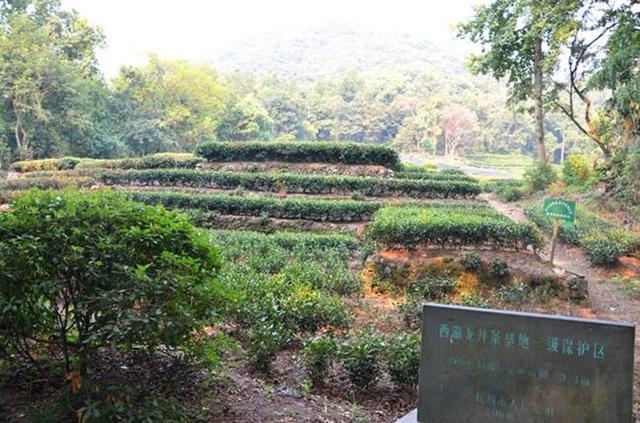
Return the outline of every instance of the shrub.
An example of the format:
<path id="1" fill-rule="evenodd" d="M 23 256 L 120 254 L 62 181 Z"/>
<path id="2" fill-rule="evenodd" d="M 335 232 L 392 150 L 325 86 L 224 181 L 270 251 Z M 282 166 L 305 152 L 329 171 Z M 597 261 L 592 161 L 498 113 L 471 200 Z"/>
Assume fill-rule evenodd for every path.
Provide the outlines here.
<path id="1" fill-rule="evenodd" d="M 64 356 L 67 372 L 75 362 L 84 376 L 98 347 L 110 347 L 125 351 L 141 347 L 151 354 L 160 348 L 165 352 L 178 351 L 187 357 L 214 358 L 213 351 L 206 347 L 208 336 L 193 335 L 214 320 L 227 300 L 227 293 L 216 279 L 220 265 L 218 253 L 206 235 L 192 226 L 184 216 L 131 202 L 111 192 L 32 191 L 15 200 L 12 211 L 0 214 L 0 349 L 10 360 L 14 354 L 32 360 L 39 350 L 57 351 Z"/>
<path id="2" fill-rule="evenodd" d="M 585 184 L 589 179 L 593 171 L 593 167 L 589 164 L 589 160 L 586 156 L 580 155 L 571 155 L 563 162 L 562 173 L 563 181 L 568 185 L 580 186 Z"/>
<path id="3" fill-rule="evenodd" d="M 381 354 L 383 350 L 383 342 L 380 336 L 374 332 L 370 327 L 368 329 L 357 332 L 351 335 L 342 342 L 339 348 L 339 354 L 342 365 L 349 379 L 354 386 L 360 389 L 366 389 L 372 386 L 376 381 L 380 375 L 381 370 L 380 363 Z"/>
<path id="4" fill-rule="evenodd" d="M 420 336 L 401 333 L 387 339 L 385 344 L 383 356 L 385 361 L 386 368 L 392 381 L 399 389 L 406 390 L 415 390 L 417 386 L 418 382 L 421 351 Z"/>
<path id="5" fill-rule="evenodd" d="M 503 279 L 509 275 L 509 269 L 508 265 L 504 260 L 500 259 L 495 259 L 490 263 L 489 268 L 489 275 L 497 279 Z"/>
<path id="6" fill-rule="evenodd" d="M 410 179 L 433 180 L 455 181 L 459 181 L 478 182 L 477 179 L 463 173 L 454 173 L 444 170 L 439 172 L 437 171 L 429 171 L 431 172 L 421 171 L 418 172 L 414 171 L 402 171 L 394 173 L 394 177 L 400 179 Z"/>
<path id="7" fill-rule="evenodd" d="M 79 169 L 120 169 L 124 170 L 133 169 L 152 169 L 175 168 L 181 168 L 194 169 L 199 164 L 204 162 L 205 160 L 188 153 L 159 153 L 151 155 L 135 158 L 129 158 L 106 160 L 84 160 L 76 167 Z"/>
<path id="8" fill-rule="evenodd" d="M 365 177 L 308 175 L 284 173 L 255 173 L 198 171 L 187 169 L 160 169 L 158 170 L 131 170 L 124 172 L 103 172 L 96 177 L 107 185 L 126 184 L 153 185 L 157 184 L 175 186 L 207 187 L 232 190 L 241 187 L 248 190 L 278 192 L 317 194 L 334 194 L 338 193 L 348 195 L 354 192 L 369 196 L 393 196 L 404 195 L 425 198 L 433 198 L 472 197 L 480 193 L 480 185 L 475 182 L 452 180 L 423 180 Z"/>
<path id="9" fill-rule="evenodd" d="M 524 178 L 526 189 L 530 192 L 544 191 L 547 187 L 557 180 L 557 174 L 551 165 L 542 165 L 537 163 L 525 171 Z"/>
<path id="10" fill-rule="evenodd" d="M 330 366 L 337 356 L 337 346 L 333 338 L 329 336 L 325 336 L 312 340 L 305 345 L 303 351 L 303 359 L 305 369 L 310 379 L 314 385 L 321 385 L 328 374 Z"/>
<path id="11" fill-rule="evenodd" d="M 401 166 L 398 154 L 393 150 L 385 146 L 335 142 L 211 142 L 199 146 L 196 150 L 196 155 L 206 158 L 209 162 L 256 161 L 310 162 L 327 163 L 336 163 L 384 166 L 393 169 L 399 169 Z"/>
<path id="12" fill-rule="evenodd" d="M 73 157 L 64 157 L 59 159 L 54 158 L 50 159 L 46 159 L 14 162 L 16 163 L 11 163 L 10 170 L 23 173 L 41 171 L 51 171 L 66 170 L 75 168 L 77 164 L 90 159 L 86 159 Z"/>
<path id="13" fill-rule="evenodd" d="M 377 202 L 353 201 L 349 200 L 293 199 L 281 199 L 262 197 L 249 197 L 218 195 L 194 194 L 171 192 L 129 192 L 125 194 L 131 199 L 149 204 L 161 204 L 168 208 L 187 209 L 197 209 L 205 211 L 214 211 L 223 214 L 243 215 L 290 219 L 303 219 L 319 221 L 344 222 L 369 220 L 375 211 L 381 207 L 383 203 Z"/>
<path id="14" fill-rule="evenodd" d="M 407 207 L 389 207 L 381 209 L 376 213 L 368 231 L 368 237 L 385 245 L 397 245 L 413 246 L 429 243 L 443 245 L 469 245 L 489 243 L 499 247 L 523 248 L 530 245 L 536 248 L 543 244 L 543 239 L 534 225 L 527 223 L 517 223 L 489 208 L 477 206 L 473 208 Z"/>
<path id="15" fill-rule="evenodd" d="M 468 271 L 476 272 L 481 269 L 482 263 L 481 258 L 476 252 L 472 251 L 464 251 L 459 255 L 460 262 L 464 267 Z"/>
<path id="16" fill-rule="evenodd" d="M 408 291 L 408 295 L 413 298 L 417 298 L 430 301 L 442 301 L 446 300 L 448 296 L 456 291 L 458 286 L 456 279 L 448 276 L 438 275 L 427 275 L 420 280 L 410 285 Z"/>
<path id="17" fill-rule="evenodd" d="M 611 230 L 603 233 L 591 233 L 583 238 L 580 243 L 590 261 L 594 265 L 612 265 L 617 263 L 619 257 L 629 253 L 632 251 L 634 244 L 637 240 L 626 232 L 622 230 Z"/>
<path id="18" fill-rule="evenodd" d="M 512 202 L 517 201 L 523 198 L 524 194 L 524 187 L 522 183 L 518 182 L 519 183 L 509 183 L 501 184 L 495 191 L 497 197 L 501 200 L 505 202 Z"/>
<path id="19" fill-rule="evenodd" d="M 0 181 L 0 190 L 13 191 L 24 191 L 32 189 L 37 189 L 46 190 L 50 189 L 59 190 L 66 188 L 87 188 L 92 186 L 95 182 L 93 178 L 87 177 L 40 177 L 36 178 L 24 178 L 5 180 Z"/>
<path id="20" fill-rule="evenodd" d="M 257 324 L 253 327 L 249 336 L 249 347 L 250 361 L 254 369 L 264 373 L 268 373 L 270 369 L 270 365 L 279 350 L 288 344 L 292 337 L 291 331 L 282 325 L 272 321 L 268 321 Z"/>

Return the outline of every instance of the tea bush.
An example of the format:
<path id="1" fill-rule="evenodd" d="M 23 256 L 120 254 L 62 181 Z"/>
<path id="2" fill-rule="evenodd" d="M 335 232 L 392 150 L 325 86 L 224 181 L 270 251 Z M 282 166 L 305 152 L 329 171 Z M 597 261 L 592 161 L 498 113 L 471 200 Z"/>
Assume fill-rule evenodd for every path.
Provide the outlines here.
<path id="1" fill-rule="evenodd" d="M 131 202 L 111 192 L 31 191 L 16 199 L 11 210 L 0 215 L 0 350 L 11 363 L 18 355 L 32 361 L 42 351 L 57 351 L 65 360 L 66 372 L 76 367 L 84 377 L 91 367 L 96 349 L 107 347 L 125 351 L 140 347 L 152 355 L 157 350 L 211 361 L 216 358 L 207 336 L 195 336 L 204 326 L 220 319 L 229 299 L 228 292 L 217 279 L 220 263 L 218 252 L 207 235 L 197 229 L 183 216 L 168 211 Z"/>
<path id="2" fill-rule="evenodd" d="M 421 352 L 421 344 L 419 335 L 412 335 L 402 333 L 392 336 L 387 339 L 384 346 L 383 357 L 387 371 L 393 383 L 401 390 L 415 390 L 418 384 L 419 371 Z"/>
<path id="3" fill-rule="evenodd" d="M 580 243 L 591 263 L 595 265 L 612 265 L 617 263 L 619 257 L 633 252 L 640 244 L 638 238 L 631 235 L 624 230 L 614 229 L 603 233 L 593 232 L 582 238 Z"/>
<path id="4" fill-rule="evenodd" d="M 310 379 L 315 386 L 321 385 L 327 377 L 331 364 L 337 359 L 337 346 L 334 339 L 329 336 L 323 336 L 307 342 L 303 349 L 303 359 L 305 369 Z"/>
<path id="5" fill-rule="evenodd" d="M 370 328 L 356 332 L 348 336 L 339 346 L 339 354 L 341 363 L 344 370 L 352 384 L 359 389 L 368 389 L 376 382 L 381 373 L 381 357 L 384 346 L 383 338 Z"/>
<path id="6" fill-rule="evenodd" d="M 406 171 L 394 172 L 394 178 L 403 179 L 411 179 L 434 180 L 459 181 L 478 182 L 477 179 L 463 173 L 462 174 L 452 173 L 444 171 L 418 172 Z"/>
<path id="7" fill-rule="evenodd" d="M 209 162 L 256 161 L 308 162 L 353 164 L 366 165 L 378 165 L 398 170 L 401 166 L 398 154 L 393 150 L 387 147 L 376 145 L 336 142 L 211 142 L 199 146 L 196 150 L 196 155 L 206 158 Z"/>
<path id="8" fill-rule="evenodd" d="M 73 157 L 65 157 L 57 159 L 55 158 L 50 159 L 46 159 L 14 162 L 10 166 L 10 170 L 14 172 L 19 172 L 23 173 L 41 171 L 54 171 L 71 169 L 75 168 L 77 164 L 90 159 L 86 159 Z"/>
<path id="9" fill-rule="evenodd" d="M 383 206 L 381 202 L 372 202 L 345 200 L 300 199 L 280 199 L 264 197 L 246 197 L 222 195 L 195 194 L 172 192 L 129 192 L 125 194 L 131 199 L 149 204 L 161 204 L 168 208 L 187 209 L 197 209 L 205 211 L 214 211 L 223 214 L 258 216 L 263 216 L 288 219 L 301 219 L 336 222 L 366 221 L 370 219 L 374 212 Z"/>
<path id="10" fill-rule="evenodd" d="M 431 301 L 442 301 L 446 300 L 448 296 L 456 292 L 458 285 L 456 279 L 452 277 L 441 275 L 427 275 L 407 288 L 407 295 L 412 298 Z"/>
<path id="11" fill-rule="evenodd" d="M 476 182 L 452 180 L 423 180 L 367 177 L 309 175 L 286 173 L 255 173 L 198 171 L 189 169 L 153 169 L 151 170 L 131 170 L 123 172 L 104 172 L 97 175 L 97 179 L 108 185 L 153 185 L 203 187 L 232 190 L 241 187 L 248 190 L 276 192 L 319 194 L 340 194 L 349 195 L 356 191 L 367 196 L 398 196 L 403 195 L 421 198 L 470 198 L 480 193 L 480 185 Z"/>
<path id="12" fill-rule="evenodd" d="M 543 243 L 543 238 L 534 225 L 527 223 L 517 223 L 486 206 L 473 209 L 414 207 L 390 207 L 381 209 L 376 213 L 368 231 L 368 237 L 385 245 L 397 245 L 414 246 L 422 244 L 459 245 L 492 244 L 497 247 L 523 248 L 527 246 L 540 247 Z"/>
<path id="13" fill-rule="evenodd" d="M 508 265 L 505 260 L 499 259 L 495 259 L 490 263 L 488 272 L 490 276 L 496 279 L 502 279 L 506 278 L 509 274 L 509 269 Z"/>
<path id="14" fill-rule="evenodd" d="M 460 263 L 464 266 L 465 270 L 469 271 L 476 272 L 481 269 L 482 263 L 481 258 L 476 252 L 472 251 L 462 251 L 459 257 Z"/>
<path id="15" fill-rule="evenodd" d="M 181 168 L 194 169 L 199 164 L 205 162 L 205 160 L 188 153 L 159 153 L 142 157 L 105 160 L 82 160 L 75 168 L 82 169 L 120 169 L 124 170 L 133 169 L 152 169 L 175 168 Z"/>
<path id="16" fill-rule="evenodd" d="M 285 347 L 291 340 L 293 336 L 291 330 L 282 325 L 277 322 L 271 321 L 259 322 L 259 323 L 252 327 L 249 336 L 249 360 L 254 369 L 264 373 L 268 373 L 270 369 L 270 365 L 279 350 Z"/>
<path id="17" fill-rule="evenodd" d="M 320 235 L 281 233 L 267 235 L 250 232 L 222 231 L 211 231 L 212 240 L 220 246 L 224 261 L 229 264 L 222 269 L 220 281 L 236 293 L 227 315 L 242 329 L 250 334 L 248 341 L 251 353 L 255 358 L 253 363 L 256 368 L 263 371 L 268 370 L 269 364 L 277 352 L 289 344 L 294 336 L 315 333 L 319 328 L 344 329 L 351 325 L 351 314 L 341 299 L 333 293 L 360 289 L 356 286 L 356 278 L 348 280 L 348 261 L 358 244 L 354 237 L 342 235 Z"/>
<path id="18" fill-rule="evenodd" d="M 61 190 L 67 188 L 88 188 L 95 184 L 93 178 L 87 177 L 53 177 L 29 178 L 24 178 L 4 180 L 0 180 L 0 190 L 11 191 L 24 191 L 32 189 L 49 190 L 47 189 Z"/>

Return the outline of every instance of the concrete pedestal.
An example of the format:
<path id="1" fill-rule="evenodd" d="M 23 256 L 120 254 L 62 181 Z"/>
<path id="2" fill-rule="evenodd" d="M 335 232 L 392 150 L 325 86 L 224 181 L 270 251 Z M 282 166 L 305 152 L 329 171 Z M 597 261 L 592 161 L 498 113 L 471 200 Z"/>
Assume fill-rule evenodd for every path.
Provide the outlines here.
<path id="1" fill-rule="evenodd" d="M 417 423 L 417 409 L 414 409 L 413 411 L 396 421 L 396 423 Z"/>

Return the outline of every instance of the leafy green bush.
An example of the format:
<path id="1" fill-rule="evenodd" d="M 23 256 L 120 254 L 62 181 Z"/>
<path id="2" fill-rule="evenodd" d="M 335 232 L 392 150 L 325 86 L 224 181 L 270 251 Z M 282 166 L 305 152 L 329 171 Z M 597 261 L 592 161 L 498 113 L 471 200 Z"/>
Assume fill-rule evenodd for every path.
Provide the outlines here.
<path id="1" fill-rule="evenodd" d="M 456 279 L 452 277 L 441 275 L 427 275 L 409 286 L 407 291 L 407 295 L 412 298 L 417 298 L 422 300 L 435 301 L 442 301 L 446 300 L 448 296 L 456 291 L 458 286 Z"/>
<path id="2" fill-rule="evenodd" d="M 412 207 L 388 207 L 377 211 L 369 228 L 368 237 L 385 245 L 399 245 L 413 246 L 429 243 L 444 245 L 469 245 L 489 243 L 500 247 L 523 248 L 530 245 L 536 248 L 542 246 L 543 240 L 539 232 L 534 225 L 527 223 L 516 223 L 487 206 L 464 209 L 446 208 Z"/>
<path id="3" fill-rule="evenodd" d="M 472 251 L 462 251 L 459 256 L 460 262 L 464 267 L 466 271 L 471 271 L 475 272 L 481 269 L 482 263 L 480 256 L 476 252 Z"/>
<path id="4" fill-rule="evenodd" d="M 53 171 L 73 169 L 78 164 L 86 160 L 90 160 L 92 159 L 87 159 L 72 157 L 65 157 L 58 159 L 53 158 L 51 159 L 47 159 L 24 161 L 15 162 L 10 165 L 10 171 L 25 173 L 27 172 L 44 171 Z"/>
<path id="5" fill-rule="evenodd" d="M 332 363 L 337 357 L 337 346 L 334 339 L 328 335 L 323 337 L 316 338 L 308 342 L 303 349 L 303 358 L 305 370 L 313 384 L 317 386 L 322 384 L 324 380 L 327 376 Z"/>
<path id="6" fill-rule="evenodd" d="M 268 373 L 270 369 L 270 365 L 279 350 L 286 346 L 291 340 L 293 335 L 289 329 L 278 323 L 273 321 L 266 321 L 256 324 L 251 330 L 249 337 L 249 355 L 250 361 L 254 369 L 264 373 Z"/>
<path id="7" fill-rule="evenodd" d="M 336 163 L 370 165 L 379 165 L 398 170 L 401 166 L 398 154 L 393 150 L 385 146 L 335 142 L 211 142 L 199 146 L 196 150 L 196 155 L 206 158 L 209 162 L 256 161 L 310 162 L 327 163 Z"/>
<path id="8" fill-rule="evenodd" d="M 474 182 L 451 180 L 422 180 L 366 177 L 309 175 L 282 173 L 255 173 L 198 171 L 189 169 L 161 169 L 157 170 L 131 170 L 124 172 L 104 172 L 96 176 L 99 180 L 108 185 L 128 184 L 203 187 L 232 190 L 241 187 L 248 190 L 278 192 L 317 194 L 340 194 L 349 195 L 356 192 L 369 196 L 393 196 L 404 195 L 423 198 L 433 198 L 472 197 L 480 193 L 480 185 Z"/>
<path id="9" fill-rule="evenodd" d="M 370 220 L 374 212 L 383 205 L 379 202 L 372 202 L 345 200 L 300 199 L 281 199 L 262 197 L 248 197 L 221 195 L 193 194 L 173 192 L 129 192 L 125 194 L 131 199 L 149 204 L 161 204 L 168 208 L 187 209 L 197 209 L 205 211 L 213 211 L 225 214 L 260 216 L 289 219 L 305 219 L 319 221 L 345 222 Z"/>
<path id="10" fill-rule="evenodd" d="M 489 268 L 489 275 L 497 279 L 503 279 L 509 275 L 509 269 L 508 265 L 505 260 L 499 259 L 495 259 L 490 263 Z"/>
<path id="11" fill-rule="evenodd" d="M 135 158 L 129 158 L 106 160 L 84 160 L 76 166 L 79 169 L 120 169 L 124 170 L 133 169 L 152 169 L 175 168 L 185 168 L 194 169 L 199 164 L 205 162 L 205 160 L 188 153 L 159 153 L 151 155 Z"/>
<path id="12" fill-rule="evenodd" d="M 580 186 L 585 184 L 589 179 L 593 171 L 593 169 L 589 162 L 588 157 L 581 155 L 571 155 L 563 162 L 562 173 L 562 180 L 568 185 Z"/>
<path id="13" fill-rule="evenodd" d="M 380 362 L 384 344 L 382 338 L 370 328 L 357 332 L 346 338 L 339 346 L 339 354 L 342 365 L 349 379 L 354 386 L 360 389 L 366 389 L 371 387 L 379 377 L 381 372 Z"/>
<path id="14" fill-rule="evenodd" d="M 66 188 L 87 188 L 92 186 L 95 182 L 93 178 L 87 177 L 44 177 L 40 178 L 24 178 L 5 180 L 0 181 L 0 190 L 13 191 L 24 191 L 32 189 L 38 189 L 45 190 L 49 189 L 60 190 Z"/>
<path id="15" fill-rule="evenodd" d="M 517 201 L 523 198 L 525 193 L 523 184 L 520 182 L 508 183 L 510 184 L 505 183 L 500 185 L 495 191 L 496 196 L 501 200 L 505 202 L 512 202 Z"/>
<path id="16" fill-rule="evenodd" d="M 619 257 L 632 252 L 638 240 L 627 232 L 622 230 L 611 230 L 603 233 L 591 233 L 580 240 L 580 243 L 591 263 L 595 265 L 611 265 L 616 263 Z"/>
<path id="17" fill-rule="evenodd" d="M 441 171 L 421 172 L 409 171 L 402 171 L 394 173 L 394 177 L 400 179 L 411 179 L 434 180 L 459 181 L 478 182 L 477 179 L 463 173 L 461 174 L 449 172 L 446 170 Z"/>
<path id="18" fill-rule="evenodd" d="M 524 175 L 525 187 L 530 192 L 536 192 L 543 191 L 550 185 L 557 180 L 557 174 L 551 165 L 542 165 L 537 163 L 525 171 Z"/>
<path id="19" fill-rule="evenodd" d="M 0 214 L 0 349 L 10 361 L 18 355 L 32 361 L 39 351 L 55 351 L 64 357 L 67 373 L 76 361 L 82 375 L 86 375 L 96 349 L 110 347 L 125 351 L 141 347 L 150 353 L 162 349 L 166 354 L 175 351 L 190 357 L 214 359 L 213 350 L 206 348 L 208 336 L 193 336 L 205 326 L 215 321 L 227 300 L 227 292 L 217 280 L 220 263 L 218 253 L 206 235 L 195 228 L 181 215 L 131 202 L 111 192 L 32 191 L 14 200 L 12 211 Z"/>
<path id="20" fill-rule="evenodd" d="M 384 347 L 383 356 L 386 368 L 392 381 L 399 389 L 406 390 L 415 390 L 418 384 L 421 349 L 420 336 L 401 333 L 387 338 Z"/>

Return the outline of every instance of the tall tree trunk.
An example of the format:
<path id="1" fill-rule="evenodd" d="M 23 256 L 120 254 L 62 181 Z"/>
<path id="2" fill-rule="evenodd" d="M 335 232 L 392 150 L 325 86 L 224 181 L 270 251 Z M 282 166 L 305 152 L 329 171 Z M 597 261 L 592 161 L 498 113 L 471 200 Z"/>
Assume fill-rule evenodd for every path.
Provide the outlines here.
<path id="1" fill-rule="evenodd" d="M 534 98 L 535 134 L 536 140 L 536 148 L 538 161 L 542 165 L 547 165 L 547 160 L 544 139 L 544 115 L 542 95 L 543 95 L 543 84 L 542 63 L 543 59 L 542 44 L 542 39 L 538 37 L 534 40 L 534 90 L 533 94 Z"/>

